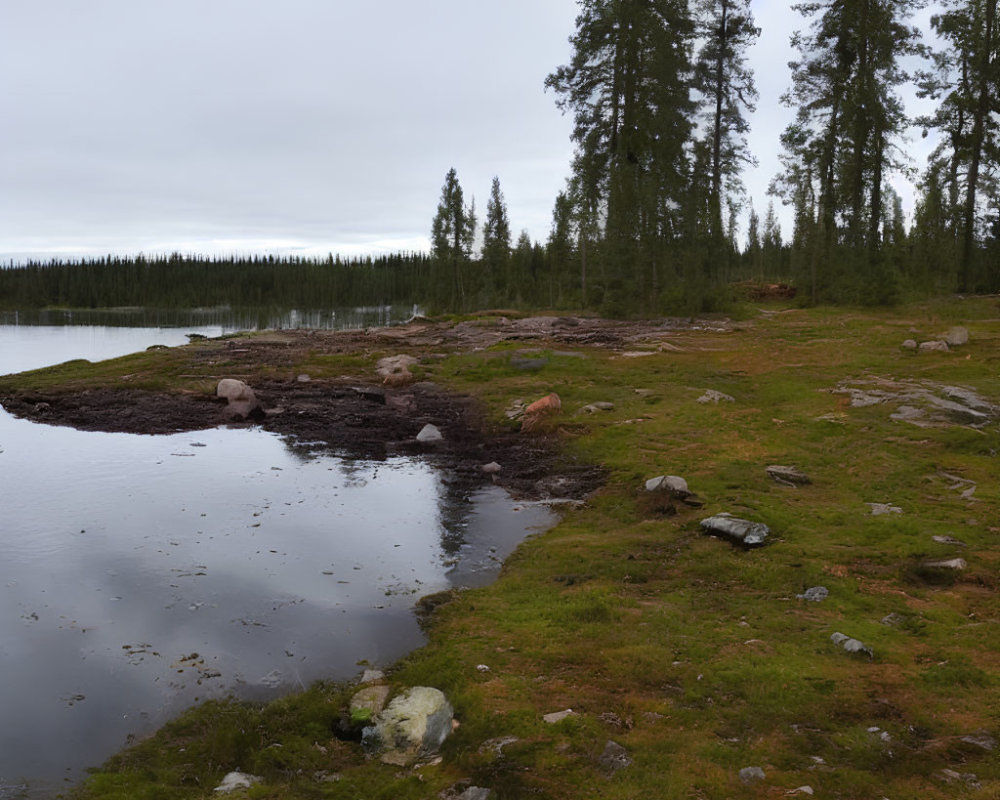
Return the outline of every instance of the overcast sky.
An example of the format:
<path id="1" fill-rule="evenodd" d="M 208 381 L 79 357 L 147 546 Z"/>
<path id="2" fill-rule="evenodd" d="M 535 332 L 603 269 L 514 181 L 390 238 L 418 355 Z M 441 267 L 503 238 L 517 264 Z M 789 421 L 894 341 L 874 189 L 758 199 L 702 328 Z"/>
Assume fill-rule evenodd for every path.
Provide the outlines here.
<path id="1" fill-rule="evenodd" d="M 0 259 L 144 252 L 355 254 L 424 249 L 446 171 L 454 166 L 467 197 L 475 196 L 481 220 L 493 175 L 499 176 L 513 226 L 544 242 L 549 230 L 553 202 L 569 171 L 571 118 L 562 116 L 542 84 L 547 74 L 568 61 L 577 8 L 576 0 L 280 0 L 0 0 Z M 787 1 L 754 0 L 752 6 L 763 36 L 751 55 L 761 96 L 750 141 L 761 165 L 745 178 L 762 217 L 767 183 L 777 170 L 778 135 L 791 116 L 777 101 L 788 85 L 789 35 L 803 23 Z"/>

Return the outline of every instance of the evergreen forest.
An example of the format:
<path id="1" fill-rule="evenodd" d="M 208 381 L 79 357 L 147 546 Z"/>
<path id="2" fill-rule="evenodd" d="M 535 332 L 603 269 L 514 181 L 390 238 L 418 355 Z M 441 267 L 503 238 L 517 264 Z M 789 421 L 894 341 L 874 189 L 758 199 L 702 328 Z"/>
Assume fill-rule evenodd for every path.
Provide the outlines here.
<path id="1" fill-rule="evenodd" d="M 365 258 L 110 256 L 76 262 L 28 262 L 0 268 L 0 308 L 148 306 L 152 307 L 269 306 L 303 308 L 416 302 L 432 312 L 460 312 L 486 308 L 589 309 L 612 317 L 705 311 L 726 307 L 736 286 L 788 285 L 804 303 L 887 303 L 931 294 L 1000 292 L 1000 37 L 995 0 L 833 0 L 806 0 L 790 7 L 800 20 L 783 102 L 795 115 L 780 137 L 781 169 L 773 178 L 763 219 L 748 197 L 740 173 L 756 159 L 747 146 L 748 121 L 759 95 L 746 56 L 760 36 L 749 0 L 580 0 L 569 63 L 556 67 L 543 81 L 558 107 L 573 120 L 574 155 L 564 189 L 553 201 L 551 230 L 545 243 L 514 232 L 499 178 L 494 177 L 481 222 L 454 169 L 448 169 L 430 225 L 431 252 Z M 917 186 L 917 204 L 908 219 L 891 180 L 904 175 Z M 913 163 L 906 144 L 914 136 L 933 137 L 936 146 L 926 164 Z M 902 97 L 912 93 L 933 103 L 934 113 L 909 117 Z M 775 202 L 792 210 L 793 230 L 781 232 Z M 929 7 L 930 30 L 921 30 L 914 19 Z"/>

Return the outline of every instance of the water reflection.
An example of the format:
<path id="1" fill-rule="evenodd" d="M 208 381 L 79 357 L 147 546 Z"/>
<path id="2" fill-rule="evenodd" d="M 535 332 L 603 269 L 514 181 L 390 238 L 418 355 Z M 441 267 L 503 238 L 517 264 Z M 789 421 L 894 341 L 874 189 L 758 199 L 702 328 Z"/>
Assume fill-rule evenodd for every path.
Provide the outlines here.
<path id="1" fill-rule="evenodd" d="M 217 328 L 223 333 L 246 330 L 290 329 L 302 328 L 337 329 L 392 325 L 403 322 L 420 312 L 416 305 L 378 305 L 374 306 L 346 307 L 317 310 L 303 310 L 266 307 L 254 308 L 237 308 L 229 307 L 166 309 L 144 308 L 54 309 L 35 309 L 19 311 L 0 311 L 0 326 L 82 326 L 144 328 Z"/>
<path id="2" fill-rule="evenodd" d="M 501 490 L 489 489 L 469 495 L 425 462 L 404 458 L 355 462 L 257 430 L 220 429 L 164 436 L 89 433 L 19 421 L 0 409 L 0 593 L 4 610 L 0 618 L 0 717 L 18 722 L 0 729 L 0 795 L 27 780 L 35 787 L 81 776 L 83 767 L 98 764 L 135 734 L 145 734 L 192 702 L 233 693 L 246 698 L 288 690 L 321 678 L 350 678 L 359 672 L 359 660 L 386 665 L 423 642 L 411 608 L 418 596 L 455 585 L 484 584 L 525 532 L 552 524 L 547 508 L 515 505 Z M 0 371 L 16 371 L 17 340 L 0 334 Z M 47 353 L 47 363 L 81 356 L 80 341 Z M 116 349 L 137 350 L 134 328 L 108 338 Z M 93 329 L 74 328 L 88 346 Z"/>

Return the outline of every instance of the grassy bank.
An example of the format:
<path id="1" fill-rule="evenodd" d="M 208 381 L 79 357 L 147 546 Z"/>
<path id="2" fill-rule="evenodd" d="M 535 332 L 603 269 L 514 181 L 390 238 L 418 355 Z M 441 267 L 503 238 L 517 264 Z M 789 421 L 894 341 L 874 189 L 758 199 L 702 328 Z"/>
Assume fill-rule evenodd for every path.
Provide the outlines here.
<path id="1" fill-rule="evenodd" d="M 563 412 L 547 424 L 560 432 L 566 451 L 609 468 L 609 483 L 583 506 L 570 509 L 556 528 L 521 545 L 493 586 L 458 593 L 433 614 L 429 644 L 390 670 L 394 685 L 433 685 L 447 693 L 461 725 L 445 743 L 442 762 L 407 771 L 365 759 L 359 747 L 332 735 L 350 689 L 326 684 L 266 706 L 211 703 L 191 711 L 150 739 L 114 758 L 79 791 L 80 798 L 209 798 L 225 773 L 238 768 L 264 779 L 248 793 L 255 798 L 430 798 L 467 780 L 504 798 L 693 798 L 780 797 L 806 785 L 819 798 L 994 798 L 1000 795 L 1000 751 L 983 746 L 1000 738 L 1000 518 L 1000 408 L 1000 348 L 1000 302 L 995 298 L 944 301 L 888 311 L 769 308 L 730 328 L 678 330 L 653 345 L 619 349 L 531 343 L 543 365 L 527 371 L 516 361 L 521 345 L 505 343 L 479 351 L 453 349 L 421 363 L 422 376 L 481 399 L 491 426 L 513 426 L 504 413 L 514 401 L 559 392 Z M 43 373 L 48 386 L 111 380 L 127 369 L 137 384 L 202 386 L 177 350 L 92 367 L 76 364 Z M 698 521 L 722 511 L 769 525 L 768 545 L 749 551 L 701 533 Z M 302 362 L 311 375 L 372 372 L 380 350 Z M 697 509 L 646 493 L 645 480 L 663 474 L 682 476 L 705 505 Z M 961 324 L 970 341 L 945 353 L 903 349 L 903 340 L 927 341 Z M 808 486 L 781 486 L 764 472 L 772 464 L 796 466 L 812 479 Z M 851 655 L 830 640 L 836 631 L 858 639 L 873 651 Z M 601 758 L 610 739 L 623 747 L 630 763 L 618 770 Z M 970 406 L 947 387 L 973 391 L 985 402 Z M 817 585 L 830 592 L 821 603 L 797 597 Z M 541 716 L 565 708 L 576 714 L 550 725 Z M 764 780 L 741 782 L 745 767 L 761 767 Z M 964 569 L 934 566 L 936 560 L 963 558 Z M 577 413 L 594 402 L 613 403 L 613 409 Z M 726 397 L 699 403 L 709 389 Z"/>

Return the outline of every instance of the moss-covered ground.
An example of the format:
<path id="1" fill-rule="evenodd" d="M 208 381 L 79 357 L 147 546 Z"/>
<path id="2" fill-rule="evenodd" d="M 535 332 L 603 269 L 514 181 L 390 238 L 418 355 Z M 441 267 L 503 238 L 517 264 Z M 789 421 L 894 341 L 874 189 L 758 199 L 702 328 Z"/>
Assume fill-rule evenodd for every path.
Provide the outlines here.
<path id="1" fill-rule="evenodd" d="M 458 593 L 434 612 L 427 645 L 390 669 L 393 685 L 432 685 L 446 692 L 461 724 L 444 745 L 441 762 L 406 770 L 366 759 L 358 745 L 334 737 L 350 688 L 330 683 L 264 706 L 214 702 L 197 708 L 106 764 L 77 793 L 80 798 L 208 798 L 225 773 L 236 768 L 263 778 L 248 794 L 254 798 L 432 798 L 464 781 L 494 790 L 497 798 L 778 798 L 806 785 L 817 798 L 1000 798 L 1000 755 L 968 737 L 1000 739 L 1000 418 L 979 426 L 922 427 L 891 418 L 899 402 L 855 407 L 838 386 L 888 379 L 913 385 L 965 387 L 1000 405 L 1000 300 L 993 298 L 945 300 L 886 311 L 768 307 L 732 331 L 678 331 L 670 346 L 636 358 L 611 349 L 579 347 L 573 355 L 542 344 L 543 368 L 527 372 L 511 363 L 511 343 L 424 362 L 424 376 L 480 399 L 492 426 L 512 426 L 503 412 L 517 399 L 532 400 L 554 390 L 562 397 L 562 414 L 549 421 L 571 453 L 609 468 L 608 484 L 581 506 L 568 509 L 557 527 L 520 545 L 493 586 Z M 724 511 L 769 525 L 768 546 L 748 551 L 700 533 L 699 520 Z M 644 480 L 662 474 L 682 476 L 705 504 L 699 509 L 678 504 L 674 515 L 646 496 Z M 956 325 L 967 327 L 971 340 L 948 353 L 903 350 L 903 339 L 927 340 Z M 774 483 L 764 470 L 769 464 L 795 465 L 813 481 L 795 488 Z M 632 764 L 613 772 L 599 760 L 609 739 L 624 747 Z M 850 654 L 830 641 L 838 631 L 869 645 L 874 657 Z M 959 557 L 967 563 L 961 571 L 928 566 L 927 561 Z M 749 765 L 762 768 L 764 780 L 744 785 L 738 772 Z M 579 415 L 576 409 L 599 400 L 615 404 L 613 410 Z M 830 590 L 823 603 L 796 597 L 815 585 Z M 708 388 L 731 396 L 734 402 L 697 403 Z M 567 708 L 577 713 L 554 725 L 542 715 Z M 902 512 L 873 516 L 870 503 L 888 503 Z M 501 749 L 489 742 L 516 736 Z"/>

